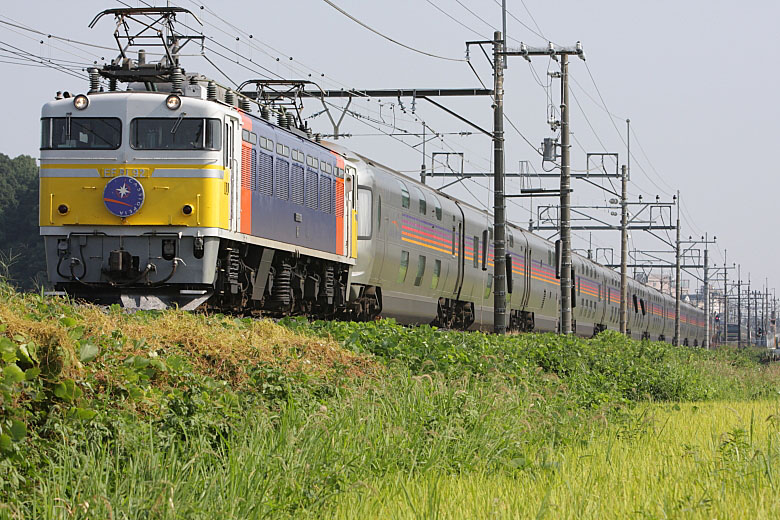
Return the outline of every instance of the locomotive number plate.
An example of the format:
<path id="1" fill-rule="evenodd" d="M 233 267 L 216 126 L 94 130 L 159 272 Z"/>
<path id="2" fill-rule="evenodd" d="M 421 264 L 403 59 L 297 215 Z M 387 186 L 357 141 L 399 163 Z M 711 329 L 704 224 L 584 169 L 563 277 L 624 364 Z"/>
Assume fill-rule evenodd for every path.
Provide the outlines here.
<path id="1" fill-rule="evenodd" d="M 108 178 L 123 176 L 127 176 L 137 178 L 149 178 L 150 168 L 126 167 L 106 167 L 104 168 L 99 168 L 101 177 Z"/>

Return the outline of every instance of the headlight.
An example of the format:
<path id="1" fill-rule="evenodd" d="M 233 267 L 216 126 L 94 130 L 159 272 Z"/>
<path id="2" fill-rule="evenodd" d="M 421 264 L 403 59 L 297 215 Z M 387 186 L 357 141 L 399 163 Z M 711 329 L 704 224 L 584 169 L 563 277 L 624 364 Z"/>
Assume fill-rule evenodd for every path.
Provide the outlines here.
<path id="1" fill-rule="evenodd" d="M 192 214 L 193 210 L 193 206 L 189 204 L 187 204 L 183 206 L 182 211 L 183 214 L 188 216 Z"/>
<path id="2" fill-rule="evenodd" d="M 178 110 L 181 106 L 181 99 L 178 95 L 172 94 L 166 98 L 166 107 L 171 110 Z"/>
<path id="3" fill-rule="evenodd" d="M 69 207 L 65 204 L 60 204 L 57 209 L 58 213 L 61 215 L 66 215 L 69 211 Z"/>
<path id="4" fill-rule="evenodd" d="M 83 110 L 87 108 L 89 104 L 89 100 L 86 95 L 80 94 L 75 97 L 73 103 L 75 108 L 79 110 Z"/>

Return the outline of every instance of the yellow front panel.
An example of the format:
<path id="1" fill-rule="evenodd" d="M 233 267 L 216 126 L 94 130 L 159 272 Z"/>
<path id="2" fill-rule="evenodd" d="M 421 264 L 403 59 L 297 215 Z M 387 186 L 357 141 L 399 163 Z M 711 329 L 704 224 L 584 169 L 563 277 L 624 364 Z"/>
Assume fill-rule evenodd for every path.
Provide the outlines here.
<path id="1" fill-rule="evenodd" d="M 43 174 L 40 180 L 40 226 L 80 225 L 121 225 L 213 227 L 227 229 L 229 225 L 229 171 L 221 168 L 187 165 L 176 166 L 142 165 L 108 165 L 104 166 L 55 164 L 41 166 Z M 130 173 L 139 180 L 144 189 L 144 203 L 137 213 L 124 219 L 111 214 L 104 205 L 103 190 L 110 178 L 123 173 Z M 224 179 L 195 177 L 154 177 L 166 170 L 193 170 L 215 172 L 224 172 Z M 98 171 L 101 177 L 57 177 L 59 171 L 71 171 L 75 169 Z M 186 203 L 194 208 L 191 215 L 184 215 L 182 209 Z M 58 208 L 63 203 L 70 209 L 66 215 L 59 215 Z"/>

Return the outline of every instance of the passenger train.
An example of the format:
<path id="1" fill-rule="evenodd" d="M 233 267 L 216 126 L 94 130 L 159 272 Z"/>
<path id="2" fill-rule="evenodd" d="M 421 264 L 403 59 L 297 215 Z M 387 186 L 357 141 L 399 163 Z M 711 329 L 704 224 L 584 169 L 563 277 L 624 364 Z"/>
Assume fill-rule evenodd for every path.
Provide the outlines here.
<path id="1" fill-rule="evenodd" d="M 40 169 L 40 231 L 45 240 L 49 277 L 58 289 L 80 298 L 141 308 L 206 308 L 246 314 L 301 315 L 331 319 L 370 320 L 389 316 L 404 324 L 428 324 L 462 330 L 492 328 L 492 215 L 412 179 L 338 144 L 314 140 L 283 114 L 273 122 L 266 108 L 197 74 L 187 74 L 178 68 L 164 81 L 128 81 L 121 91 L 111 74 L 143 66 L 133 61 L 90 71 L 92 88 L 86 95 L 62 95 L 42 107 Z M 507 297 L 510 329 L 520 331 L 558 331 L 560 289 L 554 244 L 511 223 L 507 229 L 507 252 L 511 259 L 513 290 Z M 574 331 L 584 337 L 619 328 L 620 280 L 617 273 L 581 256 L 573 255 Z M 633 338 L 672 341 L 674 333 L 674 298 L 630 279 L 628 291 L 629 329 Z M 681 344 L 700 345 L 704 337 L 704 312 L 681 303 Z M 112 79 L 109 91 L 99 91 L 97 74 Z"/>

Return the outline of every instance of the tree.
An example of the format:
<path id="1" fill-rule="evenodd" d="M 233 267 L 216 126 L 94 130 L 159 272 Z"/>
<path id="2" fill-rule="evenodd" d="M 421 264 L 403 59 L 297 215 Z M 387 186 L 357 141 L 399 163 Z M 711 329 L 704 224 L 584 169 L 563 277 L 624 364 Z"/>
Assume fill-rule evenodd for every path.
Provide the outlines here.
<path id="1" fill-rule="evenodd" d="M 38 219 L 39 207 L 39 188 L 38 167 L 34 158 L 22 155 L 13 159 L 0 153 L 0 265 L 3 269 L 0 273 L 12 283 L 23 289 L 29 290 L 34 289 L 46 280 L 46 273 L 44 242 L 39 233 Z"/>

